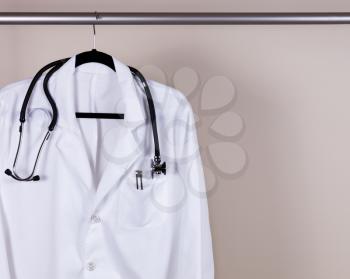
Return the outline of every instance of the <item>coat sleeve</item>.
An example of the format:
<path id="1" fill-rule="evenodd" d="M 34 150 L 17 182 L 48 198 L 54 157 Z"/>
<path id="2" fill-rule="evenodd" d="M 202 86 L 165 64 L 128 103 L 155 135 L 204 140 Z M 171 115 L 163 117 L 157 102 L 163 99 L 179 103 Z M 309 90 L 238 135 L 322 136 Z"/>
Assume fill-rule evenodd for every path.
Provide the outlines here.
<path id="1" fill-rule="evenodd" d="M 3 200 L 2 193 L 2 186 L 0 183 L 0 279 L 8 279 L 12 278 L 10 272 L 11 274 L 11 268 L 10 263 L 12 265 L 9 253 L 9 246 L 8 229 L 5 216 Z M 3 88 L 0 88 L 0 131 L 5 131 L 4 122 L 5 115 L 4 108 L 4 101 L 2 97 L 4 92 Z M 4 147 L 5 143 L 4 145 L 5 139 L 3 135 L 0 138 L 0 158 L 3 159 Z M 0 165 L 1 176 L 3 174 L 4 166 L 1 160 Z"/>
<path id="2" fill-rule="evenodd" d="M 183 266 L 179 269 L 185 273 L 175 278 L 192 279 L 214 279 L 214 265 L 211 234 L 205 180 L 202 161 L 198 142 L 194 115 L 191 106 L 185 98 L 182 103 L 179 109 L 178 115 L 180 115 L 181 120 L 177 123 L 175 132 L 178 146 L 176 152 L 177 168 L 185 184 L 185 188 L 187 197 L 182 209 L 182 217 L 181 226 L 183 231 L 181 242 L 181 254 L 184 258 L 182 262 Z"/>

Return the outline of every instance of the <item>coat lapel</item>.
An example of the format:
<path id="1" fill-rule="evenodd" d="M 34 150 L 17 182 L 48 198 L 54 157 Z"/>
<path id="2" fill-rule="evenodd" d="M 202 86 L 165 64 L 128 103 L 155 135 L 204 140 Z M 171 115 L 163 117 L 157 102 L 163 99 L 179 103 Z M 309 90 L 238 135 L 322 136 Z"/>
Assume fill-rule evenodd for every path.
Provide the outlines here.
<path id="1" fill-rule="evenodd" d="M 120 91 L 117 93 L 124 97 L 123 98 L 125 118 L 123 123 L 121 126 L 118 138 L 114 137 L 108 142 L 107 135 L 103 136 L 104 143 L 101 148 L 103 158 L 108 162 L 103 172 L 100 180 L 98 184 L 98 188 L 95 201 L 97 206 L 112 190 L 117 190 L 121 180 L 128 174 L 130 168 L 137 160 L 143 156 L 145 144 L 144 129 L 146 121 L 146 108 L 143 106 L 142 97 L 144 93 L 140 91 L 140 87 L 135 84 L 135 81 L 128 67 L 122 64 L 114 58 L 114 60 L 117 70 L 119 67 L 119 79 Z"/>
<path id="2" fill-rule="evenodd" d="M 64 163 L 64 165 L 69 173 L 75 178 L 79 181 L 79 185 L 82 185 L 85 190 L 93 190 L 93 179 L 92 170 L 88 156 L 88 154 L 83 141 L 77 134 L 70 131 L 65 130 L 59 127 L 55 133 L 56 141 L 55 145 Z"/>
<path id="3" fill-rule="evenodd" d="M 130 166 L 143 155 L 144 149 L 143 137 L 144 135 L 143 129 L 146 119 L 146 114 L 142 89 L 137 86 L 131 72 L 128 67 L 113 57 L 116 68 L 116 74 L 111 78 L 116 78 L 117 88 L 112 88 L 108 89 L 104 100 L 99 100 L 102 105 L 99 109 L 103 111 L 103 104 L 109 98 L 113 98 L 113 94 L 120 94 L 122 97 L 122 102 L 124 114 L 123 126 L 125 130 L 122 136 L 125 145 L 121 145 L 120 139 L 113 140 L 104 142 L 99 148 L 101 148 L 102 155 L 107 162 L 98 183 L 95 199 L 96 206 L 102 201 L 111 190 L 117 188 Z M 54 135 L 56 138 L 56 146 L 69 171 L 73 176 L 78 178 L 82 185 L 89 190 L 94 188 L 95 184 L 93 169 L 90 164 L 87 148 L 84 143 L 83 136 L 75 115 L 78 107 L 78 99 L 76 94 L 83 94 L 87 92 L 78 91 L 75 82 L 75 56 L 73 56 L 52 76 L 55 81 L 53 85 L 49 84 L 51 93 L 56 102 L 57 107 L 59 112 L 57 126 Z M 125 156 L 118 156 L 120 150 L 127 151 Z M 141 141 L 136 139 L 136 132 L 138 132 L 138 138 L 142 139 Z M 99 135 L 104 141 L 105 135 Z"/>
<path id="4" fill-rule="evenodd" d="M 87 190 L 91 190 L 93 187 L 93 177 L 92 170 L 88 156 L 88 152 L 84 143 L 81 131 L 75 117 L 75 112 L 78 104 L 77 103 L 74 75 L 75 67 L 75 55 L 71 59 L 66 62 L 54 76 L 55 80 L 50 91 L 56 103 L 58 110 L 58 120 L 56 128 L 53 135 L 56 139 L 55 145 L 62 159 L 65 163 L 64 165 L 74 178 L 77 178 L 82 186 Z"/>

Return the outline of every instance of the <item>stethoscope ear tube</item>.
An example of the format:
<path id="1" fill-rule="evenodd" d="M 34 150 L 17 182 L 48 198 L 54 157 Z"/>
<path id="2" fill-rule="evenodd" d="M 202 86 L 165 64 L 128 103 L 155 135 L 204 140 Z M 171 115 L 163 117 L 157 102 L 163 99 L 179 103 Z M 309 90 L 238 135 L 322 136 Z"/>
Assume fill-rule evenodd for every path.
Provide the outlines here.
<path id="1" fill-rule="evenodd" d="M 37 164 L 45 142 L 49 139 L 51 133 L 54 129 L 57 123 L 58 115 L 58 110 L 55 102 L 50 93 L 48 85 L 49 81 L 52 76 L 63 64 L 67 62 L 70 58 L 60 59 L 45 66 L 36 74 L 31 82 L 26 94 L 21 108 L 20 117 L 19 138 L 17 150 L 13 164 L 12 171 L 9 169 L 5 169 L 5 174 L 19 181 L 40 181 L 40 175 L 34 175 Z M 45 71 L 49 70 L 44 79 L 43 86 L 45 95 L 49 102 L 52 109 L 52 119 L 45 136 L 42 141 L 35 160 L 31 174 L 27 177 L 23 178 L 16 173 L 16 165 L 22 141 L 23 127 L 26 119 L 25 119 L 27 107 L 32 93 L 37 82 Z M 152 127 L 154 143 L 154 149 L 155 155 L 151 162 L 151 167 L 152 179 L 155 174 L 166 174 L 166 162 L 162 162 L 161 160 L 158 134 L 155 109 L 150 89 L 144 76 L 136 69 L 130 66 L 129 67 L 131 73 L 141 81 L 144 91 L 146 94 L 148 104 Z"/>
<path id="2" fill-rule="evenodd" d="M 51 68 L 55 66 L 60 65 L 62 66 L 67 60 L 68 62 L 68 58 L 64 58 L 66 59 L 61 59 L 50 63 L 48 64 L 38 71 L 38 73 L 36 74 L 31 82 L 24 99 L 21 110 L 20 115 L 20 122 L 23 123 L 25 122 L 26 110 L 32 93 L 37 82 L 40 78 L 44 72 Z"/>
<path id="3" fill-rule="evenodd" d="M 43 86 L 45 94 L 51 106 L 53 115 L 52 120 L 48 128 L 49 131 L 53 131 L 56 125 L 58 116 L 58 112 L 56 104 L 51 95 L 48 86 L 48 84 L 51 77 L 65 62 L 61 63 L 59 63 L 52 68 L 47 74 L 44 79 Z"/>
<path id="4" fill-rule="evenodd" d="M 48 85 L 49 80 L 53 73 L 57 71 L 68 59 L 63 59 L 51 63 L 45 66 L 36 74 L 31 83 L 26 94 L 21 110 L 20 117 L 19 138 L 18 145 L 15 157 L 13 164 L 12 171 L 9 169 L 5 169 L 5 174 L 13 178 L 18 181 L 26 182 L 33 181 L 40 181 L 40 175 L 34 175 L 37 164 L 42 150 L 45 142 L 49 139 L 50 135 L 54 128 L 57 122 L 57 116 L 58 114 L 56 105 L 49 92 Z M 47 98 L 52 108 L 53 112 L 53 116 L 51 122 L 45 135 L 42 141 L 35 160 L 31 174 L 27 177 L 21 177 L 16 171 L 16 167 L 18 156 L 20 151 L 23 133 L 23 126 L 25 122 L 25 116 L 27 107 L 32 93 L 37 82 L 40 78 L 43 73 L 50 68 L 50 70 L 44 80 L 44 91 Z"/>
<path id="5" fill-rule="evenodd" d="M 50 135 L 51 131 L 47 131 L 44 138 L 43 139 L 37 154 L 33 167 L 31 174 L 27 177 L 24 178 L 17 174 L 16 170 L 16 166 L 22 140 L 23 128 L 24 123 L 21 123 L 20 126 L 19 133 L 20 133 L 18 145 L 13 165 L 13 170 L 7 169 L 5 170 L 5 174 L 9 175 L 10 176 L 16 180 L 26 182 L 33 181 L 37 181 L 41 180 L 39 175 L 34 175 L 35 170 L 42 150 L 45 142 L 48 140 Z"/>

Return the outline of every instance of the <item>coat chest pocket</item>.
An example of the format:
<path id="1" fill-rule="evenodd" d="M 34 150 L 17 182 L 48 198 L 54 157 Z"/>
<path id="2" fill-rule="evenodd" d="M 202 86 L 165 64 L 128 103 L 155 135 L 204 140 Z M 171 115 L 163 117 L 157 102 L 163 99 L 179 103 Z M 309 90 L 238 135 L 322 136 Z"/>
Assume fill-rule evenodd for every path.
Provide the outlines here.
<path id="1" fill-rule="evenodd" d="M 184 186 L 179 176 L 170 174 L 164 175 L 156 175 L 153 179 L 147 175 L 142 177 L 143 189 L 137 189 L 136 180 L 136 172 L 128 175 L 127 182 L 121 185 L 118 206 L 118 225 L 120 228 L 135 229 L 147 228 L 161 225 L 178 210 L 168 210 L 171 209 L 177 209 L 176 207 L 172 207 L 176 201 L 180 201 L 175 206 L 179 206 L 184 200 L 185 195 Z"/>

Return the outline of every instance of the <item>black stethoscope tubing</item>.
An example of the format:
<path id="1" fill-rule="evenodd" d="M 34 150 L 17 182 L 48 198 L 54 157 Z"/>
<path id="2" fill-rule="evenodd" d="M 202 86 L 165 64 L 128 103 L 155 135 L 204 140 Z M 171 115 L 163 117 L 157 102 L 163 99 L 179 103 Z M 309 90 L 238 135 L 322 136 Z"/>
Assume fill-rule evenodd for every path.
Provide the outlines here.
<path id="1" fill-rule="evenodd" d="M 49 81 L 53 74 L 71 58 L 65 58 L 50 63 L 40 69 L 31 82 L 26 94 L 21 108 L 20 117 L 19 138 L 17 150 L 13 164 L 12 171 L 9 169 L 4 170 L 6 174 L 19 181 L 36 181 L 40 180 L 40 175 L 34 175 L 37 164 L 44 144 L 49 138 L 57 123 L 58 115 L 58 110 L 55 102 L 50 93 L 48 86 Z M 23 135 L 23 126 L 26 120 L 25 116 L 29 101 L 36 84 L 40 78 L 47 70 L 49 70 L 44 79 L 43 84 L 44 93 L 52 109 L 52 118 L 47 131 L 41 143 L 30 175 L 24 178 L 20 177 L 16 172 L 16 166 Z M 158 132 L 156 118 L 156 114 L 153 100 L 150 89 L 146 80 L 142 74 L 135 68 L 129 66 L 129 68 L 134 77 L 138 78 L 141 82 L 147 99 L 153 134 L 154 146 L 154 157 L 151 161 L 151 166 L 152 178 L 154 174 L 166 174 L 166 162 L 161 162 Z"/>

